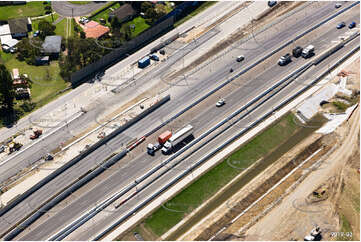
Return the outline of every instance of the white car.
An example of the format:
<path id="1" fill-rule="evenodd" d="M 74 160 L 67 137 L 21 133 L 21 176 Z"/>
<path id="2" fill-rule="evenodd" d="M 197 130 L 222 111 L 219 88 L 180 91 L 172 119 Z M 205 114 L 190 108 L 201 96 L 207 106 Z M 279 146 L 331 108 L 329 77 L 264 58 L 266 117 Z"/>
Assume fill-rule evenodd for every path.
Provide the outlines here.
<path id="1" fill-rule="evenodd" d="M 224 105 L 225 103 L 225 99 L 221 98 L 223 99 L 221 99 L 216 103 L 216 107 L 220 107 Z"/>

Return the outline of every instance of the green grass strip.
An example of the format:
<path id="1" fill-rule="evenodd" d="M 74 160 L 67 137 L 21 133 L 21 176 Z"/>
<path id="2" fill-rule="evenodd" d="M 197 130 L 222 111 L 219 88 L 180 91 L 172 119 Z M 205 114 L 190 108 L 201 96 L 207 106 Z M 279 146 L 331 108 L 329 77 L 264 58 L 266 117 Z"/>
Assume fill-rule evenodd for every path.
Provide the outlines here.
<path id="1" fill-rule="evenodd" d="M 342 214 L 340 216 L 341 223 L 341 228 L 340 232 L 339 232 L 336 240 L 339 241 L 353 241 L 352 230 L 351 226 L 349 222 L 346 217 Z"/>

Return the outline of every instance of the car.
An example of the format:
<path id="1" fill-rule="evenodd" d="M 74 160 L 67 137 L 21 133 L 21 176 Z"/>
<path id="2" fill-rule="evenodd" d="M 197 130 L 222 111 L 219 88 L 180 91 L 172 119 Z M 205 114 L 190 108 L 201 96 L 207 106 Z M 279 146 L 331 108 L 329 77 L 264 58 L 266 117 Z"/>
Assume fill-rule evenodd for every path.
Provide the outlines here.
<path id="1" fill-rule="evenodd" d="M 298 46 L 294 48 L 292 52 L 293 56 L 297 58 L 300 56 L 301 56 L 303 49 L 302 47 Z"/>
<path id="2" fill-rule="evenodd" d="M 291 55 L 288 53 L 286 54 L 279 59 L 278 64 L 281 66 L 288 64 L 290 61 L 291 63 Z"/>
<path id="3" fill-rule="evenodd" d="M 161 144 L 157 142 L 157 143 L 154 144 L 154 145 L 150 143 L 147 146 L 147 152 L 148 154 L 153 156 L 157 150 L 159 150 L 162 146 Z"/>
<path id="4" fill-rule="evenodd" d="M 356 21 L 355 23 L 354 21 L 350 23 L 348 27 L 350 28 L 348 29 L 351 29 L 355 27 L 356 25 Z"/>
<path id="5" fill-rule="evenodd" d="M 33 35 L 33 37 L 35 37 L 39 36 L 40 32 L 39 30 L 36 30 Z"/>
<path id="6" fill-rule="evenodd" d="M 238 61 L 236 62 L 240 62 L 244 60 L 244 56 L 243 55 L 239 55 L 241 56 L 238 56 L 236 60 Z"/>
<path id="7" fill-rule="evenodd" d="M 346 25 L 345 22 L 342 22 L 337 25 L 337 29 L 341 29 L 342 28 Z"/>
<path id="8" fill-rule="evenodd" d="M 11 47 L 10 49 L 10 53 L 13 53 L 11 54 L 16 53 L 17 49 L 17 47 Z"/>
<path id="9" fill-rule="evenodd" d="M 339 8 L 343 5 L 340 3 L 336 3 L 335 6 L 335 8 Z"/>
<path id="10" fill-rule="evenodd" d="M 1 145 L 0 148 L 0 153 L 4 152 L 5 150 L 5 145 Z"/>
<path id="11" fill-rule="evenodd" d="M 44 156 L 44 160 L 47 161 L 49 161 L 54 159 L 53 155 L 49 153 L 48 153 Z"/>
<path id="12" fill-rule="evenodd" d="M 277 1 L 268 1 L 268 6 L 271 7 L 275 6 L 277 3 Z"/>
<path id="13" fill-rule="evenodd" d="M 220 107 L 224 105 L 225 103 L 225 99 L 222 98 L 220 99 L 219 100 L 216 104 L 216 107 Z"/>
<path id="14" fill-rule="evenodd" d="M 232 67 L 230 70 L 230 72 L 233 72 L 234 71 Z"/>
<path id="15" fill-rule="evenodd" d="M 150 59 L 155 61 L 159 61 L 159 57 L 157 55 L 153 54 L 149 56 Z"/>

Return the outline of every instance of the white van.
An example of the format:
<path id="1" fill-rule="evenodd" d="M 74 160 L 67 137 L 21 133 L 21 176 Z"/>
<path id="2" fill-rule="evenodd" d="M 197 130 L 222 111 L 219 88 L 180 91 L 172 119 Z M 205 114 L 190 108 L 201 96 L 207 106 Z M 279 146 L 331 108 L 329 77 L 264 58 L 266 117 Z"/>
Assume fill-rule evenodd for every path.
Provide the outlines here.
<path id="1" fill-rule="evenodd" d="M 307 58 L 312 56 L 313 54 L 314 56 L 314 47 L 313 45 L 309 45 L 305 48 L 304 48 L 301 55 L 303 56 L 301 57 Z"/>

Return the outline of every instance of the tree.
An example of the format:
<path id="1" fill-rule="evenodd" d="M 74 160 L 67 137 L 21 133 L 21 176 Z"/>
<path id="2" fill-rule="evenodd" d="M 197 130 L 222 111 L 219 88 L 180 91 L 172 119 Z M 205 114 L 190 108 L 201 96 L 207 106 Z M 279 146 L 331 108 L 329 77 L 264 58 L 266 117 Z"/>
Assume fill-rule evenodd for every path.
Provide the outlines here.
<path id="1" fill-rule="evenodd" d="M 165 5 L 161 4 L 157 4 L 155 8 L 155 10 L 157 15 L 156 19 L 157 17 L 157 20 L 161 18 L 162 17 L 167 14 L 167 11 Z"/>
<path id="2" fill-rule="evenodd" d="M 112 17 L 110 22 L 111 26 L 111 30 L 112 32 L 115 36 L 120 37 L 120 32 L 121 24 L 116 16 L 115 16 L 113 17 Z"/>
<path id="3" fill-rule="evenodd" d="M 83 31 L 81 31 L 80 34 L 80 38 L 85 39 L 86 37 L 86 33 Z"/>
<path id="4" fill-rule="evenodd" d="M 12 113 L 13 111 L 14 102 L 15 94 L 13 83 L 13 81 L 9 72 L 3 64 L 0 64 L 0 104 L 7 114 Z"/>
<path id="5" fill-rule="evenodd" d="M 40 53 L 41 41 L 38 40 L 40 39 L 34 38 L 32 39 L 30 44 L 30 40 L 26 38 L 23 38 L 17 45 L 18 50 L 17 53 L 17 59 L 21 61 L 23 61 L 25 60 L 27 64 L 32 65 L 36 64 L 35 63 L 35 59 Z"/>
<path id="6" fill-rule="evenodd" d="M 45 39 L 46 36 L 55 35 L 55 31 L 56 27 L 47 21 L 45 20 L 41 20 L 38 25 L 38 28 L 40 32 L 40 35 L 39 35 L 41 39 Z"/>
<path id="7" fill-rule="evenodd" d="M 149 9 L 153 9 L 153 4 L 151 2 L 147 1 L 141 3 L 141 8 L 140 8 L 143 13 L 144 13 Z"/>
<path id="8" fill-rule="evenodd" d="M 153 22 L 156 18 L 157 17 L 157 13 L 154 8 L 150 8 L 148 9 L 147 9 L 145 13 L 145 17 L 148 19 L 152 19 Z"/>
<path id="9" fill-rule="evenodd" d="M 124 24 L 122 27 L 124 35 L 125 40 L 128 41 L 131 39 L 131 29 L 129 24 L 127 23 L 128 24 Z"/>

